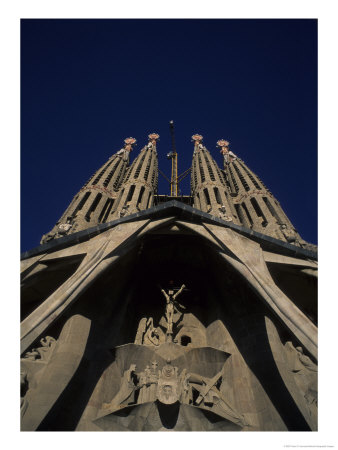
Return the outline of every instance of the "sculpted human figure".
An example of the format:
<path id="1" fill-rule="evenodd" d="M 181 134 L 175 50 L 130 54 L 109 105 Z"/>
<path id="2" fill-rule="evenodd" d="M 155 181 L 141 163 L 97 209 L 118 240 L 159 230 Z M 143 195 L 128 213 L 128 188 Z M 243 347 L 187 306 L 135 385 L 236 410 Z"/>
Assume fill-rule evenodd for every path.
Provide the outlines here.
<path id="1" fill-rule="evenodd" d="M 317 380 L 317 373 L 318 369 L 317 367 L 308 356 L 304 355 L 303 348 L 299 346 L 295 348 L 290 340 L 285 343 L 286 354 L 288 359 L 289 368 L 294 374 L 296 382 L 306 401 L 310 415 L 316 419 L 317 415 L 317 397 L 318 393 Z"/>
<path id="2" fill-rule="evenodd" d="M 296 347 L 297 353 L 298 351 L 298 356 L 299 360 L 304 367 L 309 370 L 313 372 L 317 372 L 318 370 L 317 366 L 314 364 L 308 356 L 304 355 L 303 350 L 303 348 L 299 346 L 300 347 Z"/>
<path id="3" fill-rule="evenodd" d="M 48 336 L 46 337 L 41 339 L 40 342 L 42 346 L 43 347 L 39 347 L 37 350 L 39 353 L 42 360 L 45 360 L 47 357 L 51 349 L 54 345 L 56 341 L 53 337 Z"/>
<path id="4" fill-rule="evenodd" d="M 189 384 L 199 393 L 198 397 L 194 403 L 198 406 L 204 403 L 205 407 L 209 404 L 217 409 L 219 413 L 233 422 L 243 427 L 244 426 L 248 425 L 242 415 L 235 411 L 235 410 L 229 403 L 217 386 L 223 375 L 223 369 L 212 378 L 203 377 L 197 374 L 191 373 L 186 376 L 184 381 L 185 385 Z"/>
<path id="5" fill-rule="evenodd" d="M 139 389 L 138 403 L 142 403 L 150 401 L 149 398 L 150 377 L 151 372 L 149 365 L 147 365 L 144 371 L 142 371 L 139 375 L 138 387 L 140 390 Z"/>
<path id="6" fill-rule="evenodd" d="M 157 361 L 153 361 L 151 364 L 150 372 L 149 377 L 149 401 L 155 401 L 156 399 L 156 395 L 158 379 L 159 378 L 158 371 L 158 365 Z"/>
<path id="7" fill-rule="evenodd" d="M 103 406 L 104 409 L 110 408 L 115 409 L 119 409 L 120 405 L 127 401 L 135 391 L 137 383 L 136 368 L 136 364 L 131 364 L 129 368 L 124 373 L 121 382 L 120 388 L 118 392 L 112 400 L 108 403 L 104 403 Z"/>
<path id="8" fill-rule="evenodd" d="M 170 365 L 172 360 L 168 359 L 166 365 L 162 369 L 162 370 L 159 374 L 158 386 L 157 391 L 157 397 L 159 401 L 166 404 L 170 404 L 174 403 L 179 400 L 180 394 L 180 379 L 178 376 L 178 367 Z"/>
<path id="9" fill-rule="evenodd" d="M 163 294 L 166 300 L 166 308 L 165 315 L 167 322 L 167 334 L 172 334 L 173 332 L 173 319 L 175 311 L 180 312 L 178 308 L 186 309 L 185 308 L 185 307 L 177 302 L 176 299 L 186 286 L 183 284 L 179 290 L 175 293 L 174 294 L 174 290 L 170 289 L 169 289 L 167 294 L 164 289 L 160 289 Z"/>
<path id="10" fill-rule="evenodd" d="M 189 382 L 189 379 L 191 375 L 192 374 L 188 373 L 186 369 L 183 369 L 183 370 L 180 375 L 181 389 L 181 395 L 180 399 L 181 403 L 189 404 L 192 403 L 193 398 L 192 391 L 192 387 Z"/>
<path id="11" fill-rule="evenodd" d="M 51 349 L 55 343 L 57 341 L 52 337 L 48 336 L 40 340 L 41 346 L 42 347 L 34 348 L 29 352 L 27 352 L 24 356 L 24 358 L 30 360 L 34 361 L 38 359 L 39 360 L 46 360 L 48 356 Z"/>
<path id="12" fill-rule="evenodd" d="M 153 345 L 158 346 L 159 344 L 159 337 L 158 330 L 153 325 L 153 318 L 149 318 L 147 322 L 147 329 L 144 335 L 143 342 L 143 344 L 148 345 Z"/>
<path id="13" fill-rule="evenodd" d="M 147 318 L 145 317 L 141 319 L 139 323 L 134 343 L 139 345 L 143 343 L 143 337 L 146 331 L 147 325 Z"/>
<path id="14" fill-rule="evenodd" d="M 40 354 L 37 350 L 37 349 L 34 348 L 30 351 L 25 353 L 27 354 L 24 355 L 24 359 L 35 361 L 35 360 L 40 358 Z"/>

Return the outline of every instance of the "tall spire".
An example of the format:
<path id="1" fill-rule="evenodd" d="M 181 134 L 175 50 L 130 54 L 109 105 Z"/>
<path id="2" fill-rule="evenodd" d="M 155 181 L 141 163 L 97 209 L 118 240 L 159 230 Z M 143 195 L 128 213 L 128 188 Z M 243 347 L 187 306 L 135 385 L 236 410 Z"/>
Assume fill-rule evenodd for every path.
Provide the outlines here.
<path id="1" fill-rule="evenodd" d="M 128 166 L 129 164 L 129 155 L 133 147 L 136 143 L 136 139 L 130 137 L 125 139 L 123 148 L 111 156 L 107 162 L 98 170 L 94 174 L 82 188 L 74 198 L 60 219 L 56 224 L 51 231 L 42 237 L 41 244 L 50 240 L 85 229 L 106 221 L 113 206 Z"/>
<path id="2" fill-rule="evenodd" d="M 131 214 L 151 207 L 154 201 L 154 196 L 157 191 L 158 173 L 158 163 L 156 146 L 160 136 L 154 132 L 148 135 L 149 143 L 142 149 L 140 153 L 129 168 L 123 181 L 119 195 L 113 210 L 112 218 L 116 218 Z"/>
<path id="3" fill-rule="evenodd" d="M 192 165 L 191 184 L 191 194 L 193 197 L 193 203 L 194 207 L 227 221 L 231 221 L 238 224 L 240 223 L 228 192 L 224 175 L 221 171 L 209 152 L 203 144 L 203 136 L 196 134 L 191 137 L 194 143 L 194 149 Z"/>
<path id="4" fill-rule="evenodd" d="M 230 143 L 222 138 L 217 144 L 224 159 L 224 170 L 233 201 L 238 215 L 243 225 L 261 233 L 298 245 L 303 241 L 295 229 L 278 202 L 256 174 L 250 170 L 244 162 L 229 149 Z"/>

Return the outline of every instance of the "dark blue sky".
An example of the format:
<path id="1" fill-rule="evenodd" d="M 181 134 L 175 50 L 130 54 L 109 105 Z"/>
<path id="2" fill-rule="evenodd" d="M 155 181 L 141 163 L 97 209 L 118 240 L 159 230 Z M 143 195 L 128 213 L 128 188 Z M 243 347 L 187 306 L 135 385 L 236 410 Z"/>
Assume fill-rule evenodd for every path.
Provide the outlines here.
<path id="1" fill-rule="evenodd" d="M 215 143 L 219 138 L 230 140 L 232 151 L 242 158 L 274 194 L 303 238 L 317 244 L 317 20 L 311 20 L 75 20 L 29 20 L 21 21 L 21 189 L 22 251 L 28 250 L 39 244 L 41 236 L 52 228 L 76 193 L 93 173 L 114 153 L 121 148 L 125 137 L 134 136 L 139 142 L 132 155 L 133 159 L 145 143 L 150 132 L 159 132 L 159 168 L 170 177 L 170 164 L 165 155 L 170 149 L 169 120 L 174 120 L 180 173 L 190 166 L 193 147 L 190 136 L 195 133 L 203 134 L 206 146 L 221 166 L 222 160 Z M 168 183 L 159 177 L 159 193 L 168 193 Z M 189 176 L 181 186 L 183 194 L 189 194 Z"/>

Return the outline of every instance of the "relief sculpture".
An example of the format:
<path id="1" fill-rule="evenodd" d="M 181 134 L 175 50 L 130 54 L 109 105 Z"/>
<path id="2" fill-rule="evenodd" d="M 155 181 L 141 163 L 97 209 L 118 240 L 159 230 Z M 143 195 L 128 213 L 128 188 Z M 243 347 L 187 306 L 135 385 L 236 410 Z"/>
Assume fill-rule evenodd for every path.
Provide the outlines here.
<path id="1" fill-rule="evenodd" d="M 166 291 L 161 288 L 162 293 L 166 299 L 166 303 L 160 325 L 155 328 L 153 317 L 143 317 L 139 323 L 133 347 L 133 352 L 136 356 L 122 373 L 119 390 L 109 403 L 103 403 L 96 420 L 126 409 L 157 402 L 162 405 L 162 409 L 170 405 L 185 405 L 192 408 L 210 411 L 226 421 L 242 428 L 249 425 L 242 414 L 231 405 L 224 392 L 226 388 L 222 386 L 224 375 L 224 364 L 231 355 L 208 347 L 182 346 L 175 337 L 176 329 L 175 325 L 182 317 L 187 308 L 175 300 L 185 288 L 184 283 L 176 292 L 171 288 Z M 126 348 L 121 348 L 118 358 L 120 367 L 126 366 L 124 359 L 129 354 Z M 207 362 L 209 358 L 218 362 L 215 366 L 209 367 Z M 152 359 L 145 360 L 146 355 L 153 355 Z M 212 376 L 205 376 L 207 372 Z M 165 334 L 162 328 L 166 329 Z"/>

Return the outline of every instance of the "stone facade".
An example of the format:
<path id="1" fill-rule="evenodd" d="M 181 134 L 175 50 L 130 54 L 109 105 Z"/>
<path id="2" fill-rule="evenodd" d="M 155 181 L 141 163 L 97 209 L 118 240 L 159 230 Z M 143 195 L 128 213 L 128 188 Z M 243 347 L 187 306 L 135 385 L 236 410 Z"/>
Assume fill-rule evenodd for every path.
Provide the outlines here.
<path id="1" fill-rule="evenodd" d="M 57 225 L 62 224 L 76 210 L 91 211 L 89 223 L 76 213 L 67 237 L 54 228 L 42 245 L 22 255 L 21 391 L 21 430 L 29 431 L 316 431 L 317 427 L 317 254 L 299 238 L 292 240 L 279 230 L 293 230 L 292 225 L 261 181 L 229 149 L 226 141 L 219 141 L 225 160 L 224 170 L 219 168 L 204 145 L 200 135 L 195 135 L 191 179 L 193 207 L 175 200 L 155 205 L 157 186 L 157 134 L 150 134 L 148 143 L 128 168 L 131 141 L 92 177 L 86 186 L 86 194 L 94 186 L 115 183 L 115 201 L 108 208 L 104 206 L 113 196 L 101 197 L 94 210 L 90 201 L 78 209 L 84 190 L 75 198 Z"/>

